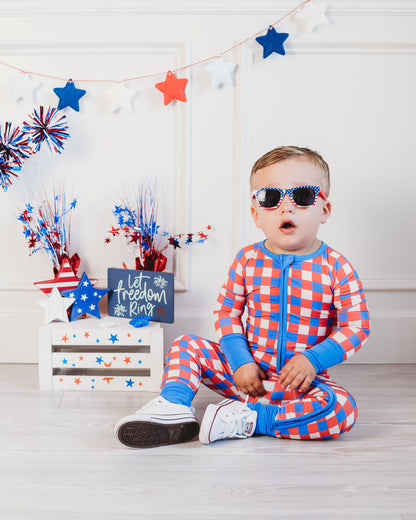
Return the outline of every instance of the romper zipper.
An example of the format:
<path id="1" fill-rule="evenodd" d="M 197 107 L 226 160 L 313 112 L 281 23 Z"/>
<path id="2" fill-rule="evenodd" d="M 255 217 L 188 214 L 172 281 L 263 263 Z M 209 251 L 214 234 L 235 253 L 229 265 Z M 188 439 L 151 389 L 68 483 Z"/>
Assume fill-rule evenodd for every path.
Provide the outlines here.
<path id="1" fill-rule="evenodd" d="M 286 362 L 286 347 L 287 325 L 287 306 L 288 286 L 289 268 L 294 259 L 294 255 L 280 255 L 281 271 L 279 290 L 280 295 L 279 302 L 279 331 L 277 349 L 276 371 L 278 374 Z"/>

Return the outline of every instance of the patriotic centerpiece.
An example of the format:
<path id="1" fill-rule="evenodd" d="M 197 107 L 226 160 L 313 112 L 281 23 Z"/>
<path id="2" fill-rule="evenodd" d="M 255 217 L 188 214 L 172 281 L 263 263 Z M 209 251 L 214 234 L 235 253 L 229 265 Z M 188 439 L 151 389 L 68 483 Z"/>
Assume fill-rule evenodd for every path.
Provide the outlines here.
<path id="1" fill-rule="evenodd" d="M 42 291 L 48 294 L 56 287 L 61 290 L 77 287 L 79 280 L 76 275 L 80 262 L 79 255 L 70 253 L 70 230 L 72 214 L 76 207 L 77 199 L 75 198 L 67 202 L 64 190 L 60 188 L 50 197 L 46 196 L 38 202 L 27 202 L 24 209 L 17 218 L 23 224 L 23 233 L 27 241 L 30 255 L 43 250 L 50 259 L 52 263 L 54 278 L 40 282 L 35 283 Z"/>
<path id="2" fill-rule="evenodd" d="M 161 230 L 157 222 L 158 208 L 158 183 L 156 179 L 142 181 L 139 186 L 136 198 L 134 202 L 122 200 L 120 204 L 115 206 L 113 213 L 117 220 L 118 225 L 110 230 L 105 242 L 110 243 L 115 237 L 123 237 L 127 243 L 128 247 L 132 249 L 135 257 L 135 269 L 140 270 L 162 272 L 166 269 L 167 258 L 163 253 L 170 245 L 175 249 L 187 245 L 202 243 L 207 239 L 212 226 L 207 226 L 205 230 L 197 233 L 188 233 L 174 235 Z"/>

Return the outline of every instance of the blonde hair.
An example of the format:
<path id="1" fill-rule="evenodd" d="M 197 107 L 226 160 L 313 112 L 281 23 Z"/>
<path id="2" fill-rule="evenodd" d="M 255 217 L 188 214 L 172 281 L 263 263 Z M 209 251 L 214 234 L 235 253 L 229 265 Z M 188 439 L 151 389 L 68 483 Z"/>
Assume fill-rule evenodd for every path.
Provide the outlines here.
<path id="1" fill-rule="evenodd" d="M 254 176 L 258 170 L 287 159 L 295 158 L 299 158 L 311 161 L 322 169 L 323 189 L 326 195 L 329 195 L 330 185 L 330 174 L 328 165 L 318 152 L 305 148 L 290 146 L 284 146 L 272 150 L 266 153 L 255 162 L 252 168 L 250 178 L 250 183 L 251 185 Z"/>

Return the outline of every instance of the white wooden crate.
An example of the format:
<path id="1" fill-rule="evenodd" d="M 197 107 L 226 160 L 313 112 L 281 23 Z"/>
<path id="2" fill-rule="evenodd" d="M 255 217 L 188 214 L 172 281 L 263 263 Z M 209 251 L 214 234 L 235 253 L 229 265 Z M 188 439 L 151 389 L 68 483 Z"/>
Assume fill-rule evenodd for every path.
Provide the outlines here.
<path id="1" fill-rule="evenodd" d="M 39 390 L 68 389 L 78 390 L 141 391 L 158 391 L 162 380 L 164 356 L 163 343 L 163 330 L 159 323 L 152 322 L 145 327 L 135 329 L 126 319 L 105 317 L 101 319 L 93 318 L 82 319 L 67 323 L 52 323 L 42 326 L 39 331 Z"/>

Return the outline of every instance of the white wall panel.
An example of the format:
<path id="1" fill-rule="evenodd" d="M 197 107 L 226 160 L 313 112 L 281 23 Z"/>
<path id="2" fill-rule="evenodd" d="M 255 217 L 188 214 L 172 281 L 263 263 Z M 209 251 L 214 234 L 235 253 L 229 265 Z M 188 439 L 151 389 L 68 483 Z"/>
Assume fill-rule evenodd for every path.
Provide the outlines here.
<path id="1" fill-rule="evenodd" d="M 352 261 L 362 277 L 371 308 L 374 332 L 367 345 L 351 362 L 416 362 L 416 347 L 412 332 L 416 310 L 416 279 L 412 195 L 415 185 L 413 152 L 415 109 L 415 4 L 411 1 L 329 1 L 328 18 L 331 23 L 302 38 L 289 38 L 286 56 L 261 57 L 261 47 L 251 40 L 226 56 L 237 64 L 236 86 L 213 89 L 203 63 L 183 70 L 178 76 L 188 78 L 187 102 L 163 107 L 162 96 L 153 86 L 167 70 L 197 62 L 229 48 L 286 14 L 298 2 L 265 0 L 191 1 L 81 0 L 62 5 L 51 0 L 37 1 L 18 0 L 1 2 L 0 60 L 23 68 L 69 78 L 116 79 L 160 72 L 160 77 L 142 79 L 128 85 L 138 90 L 133 112 L 107 113 L 102 83 L 76 84 L 87 91 L 79 113 L 67 111 L 71 137 L 62 156 L 35 155 L 22 169 L 22 181 L 0 196 L 0 325 L 3 340 L 0 346 L 0 362 L 35 362 L 37 358 L 37 330 L 44 316 L 35 301 L 44 297 L 31 283 L 51 276 L 50 261 L 40 253 L 30 258 L 15 215 L 15 202 L 26 189 L 48 185 L 55 180 L 65 180 L 68 190 L 79 198 L 72 229 L 73 245 L 83 261 L 82 267 L 104 287 L 107 267 L 120 266 L 126 252 L 117 242 L 104 246 L 106 231 L 114 223 L 111 210 L 128 184 L 145 175 L 156 175 L 164 181 L 162 221 L 172 232 L 197 231 L 209 223 L 216 229 L 205 244 L 180 253 L 175 266 L 177 282 L 175 324 L 165 326 L 166 346 L 178 334 L 189 332 L 215 338 L 211 310 L 236 249 L 260 237 L 249 219 L 248 177 L 252 162 L 262 153 L 284 143 L 315 147 L 328 159 L 332 172 L 333 217 L 322 229 L 321 237 L 344 253 Z M 8 81 L 16 72 L 0 65 L 0 121 L 21 122 L 34 107 L 25 101 L 11 102 Z M 42 86 L 37 95 L 38 103 L 56 104 L 53 88 L 65 82 L 41 77 Z M 291 32 L 294 26 L 287 20 L 279 28 Z M 382 204 L 372 194 L 384 193 Z"/>

